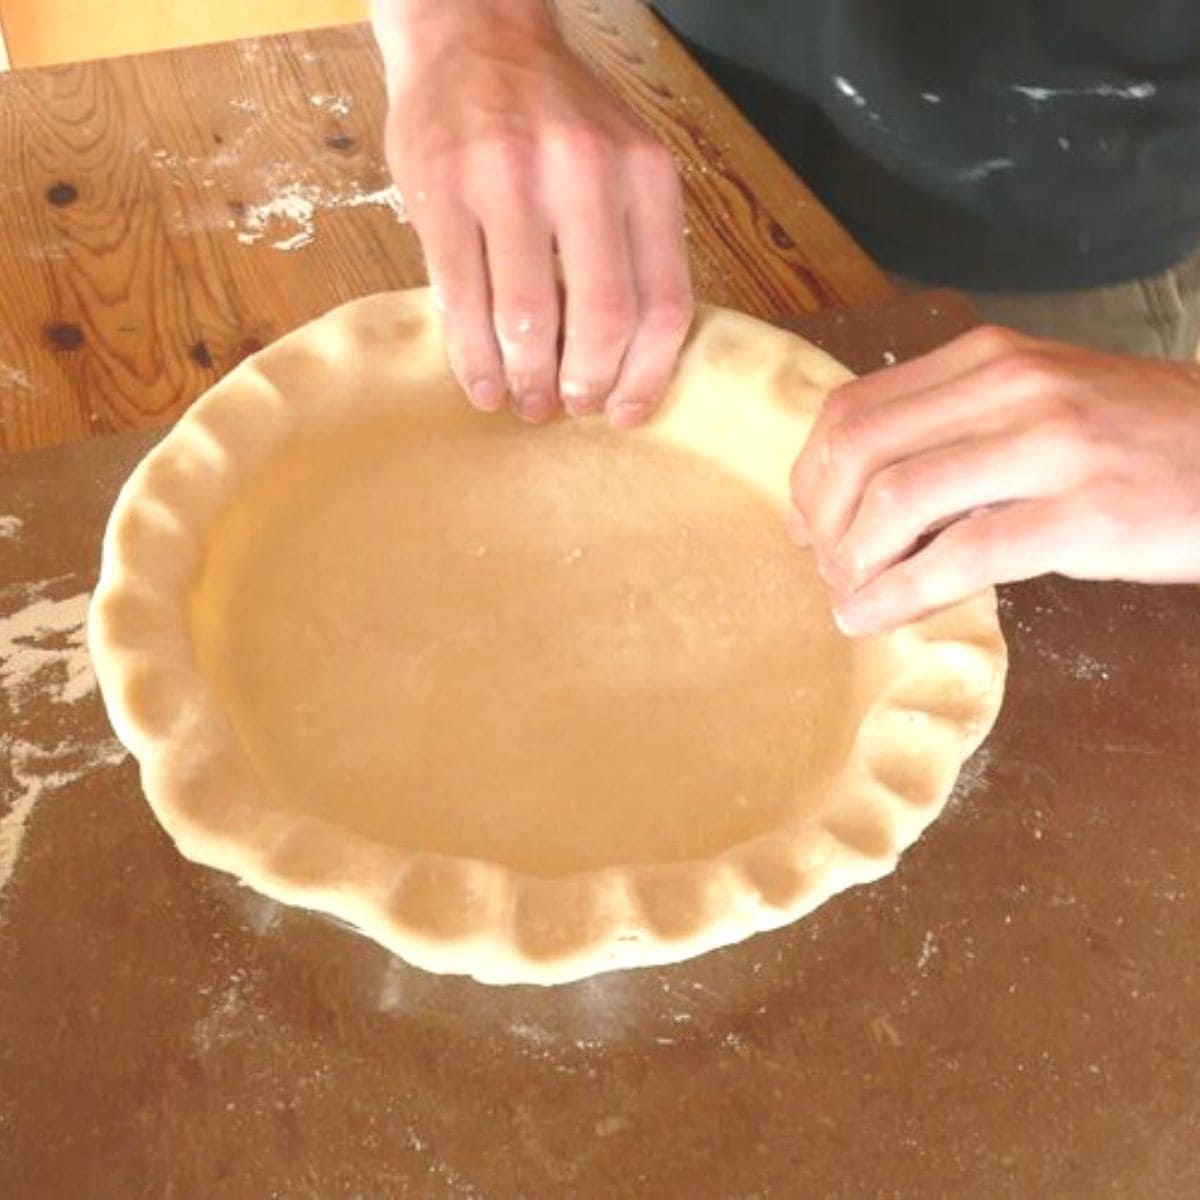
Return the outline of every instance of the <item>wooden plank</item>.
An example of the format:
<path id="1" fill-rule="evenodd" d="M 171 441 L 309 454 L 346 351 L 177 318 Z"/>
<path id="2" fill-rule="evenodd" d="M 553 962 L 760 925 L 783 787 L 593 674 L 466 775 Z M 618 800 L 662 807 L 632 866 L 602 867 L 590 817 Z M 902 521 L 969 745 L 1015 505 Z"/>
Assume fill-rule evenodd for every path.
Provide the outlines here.
<path id="1" fill-rule="evenodd" d="M 9 268 L 0 298 L 0 451 L 52 445 L 122 429 L 168 424 L 204 389 L 253 349 L 339 303 L 372 291 L 421 284 L 425 277 L 418 242 L 391 206 L 380 138 L 386 102 L 377 52 L 366 27 L 350 27 L 8 75 L 0 81 L 0 253 Z M 764 315 L 873 300 L 891 292 L 880 272 L 738 116 L 653 18 L 634 2 L 572 0 L 564 5 L 568 35 L 602 74 L 676 150 L 685 181 L 693 269 L 701 298 Z"/>

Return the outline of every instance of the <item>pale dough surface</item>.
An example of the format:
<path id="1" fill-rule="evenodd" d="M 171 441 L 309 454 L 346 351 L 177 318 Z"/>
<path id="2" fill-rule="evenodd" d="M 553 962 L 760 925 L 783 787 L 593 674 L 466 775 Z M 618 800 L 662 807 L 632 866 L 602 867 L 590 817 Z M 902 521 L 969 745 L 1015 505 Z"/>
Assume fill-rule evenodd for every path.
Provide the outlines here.
<path id="1" fill-rule="evenodd" d="M 615 967 L 671 961 L 793 919 L 846 885 L 879 876 L 940 809 L 960 765 L 995 718 L 1005 658 L 990 594 L 887 638 L 853 644 L 835 631 L 814 566 L 785 535 L 787 472 L 823 395 L 846 372 L 800 339 L 732 313 L 703 313 L 662 414 L 648 430 L 619 436 L 600 421 L 530 427 L 468 409 L 451 379 L 426 293 L 374 297 L 340 309 L 261 353 L 203 399 L 131 478 L 113 514 L 91 626 L 92 649 L 115 727 L 142 762 L 148 799 L 186 855 L 236 873 L 272 896 L 341 916 L 416 964 L 497 982 L 556 982 Z"/>

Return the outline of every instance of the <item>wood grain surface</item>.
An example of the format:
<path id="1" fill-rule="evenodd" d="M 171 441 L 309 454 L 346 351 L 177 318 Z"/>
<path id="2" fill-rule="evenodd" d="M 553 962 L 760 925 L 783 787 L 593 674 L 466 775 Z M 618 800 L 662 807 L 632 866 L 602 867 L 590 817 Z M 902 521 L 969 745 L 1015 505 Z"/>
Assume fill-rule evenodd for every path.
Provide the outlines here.
<path id="1" fill-rule="evenodd" d="M 119 430 L 168 424 L 206 387 L 256 348 L 338 303 L 369 292 L 425 282 L 417 238 L 397 216 L 379 141 L 386 106 L 379 61 L 367 28 L 356 26 L 7 75 L 0 79 L 0 254 L 8 267 L 0 294 L 0 451 L 45 447 Z M 576 48 L 677 152 L 685 182 L 693 272 L 701 298 L 765 316 L 869 301 L 891 294 L 883 275 L 727 102 L 637 0 L 563 0 L 564 27 Z"/>

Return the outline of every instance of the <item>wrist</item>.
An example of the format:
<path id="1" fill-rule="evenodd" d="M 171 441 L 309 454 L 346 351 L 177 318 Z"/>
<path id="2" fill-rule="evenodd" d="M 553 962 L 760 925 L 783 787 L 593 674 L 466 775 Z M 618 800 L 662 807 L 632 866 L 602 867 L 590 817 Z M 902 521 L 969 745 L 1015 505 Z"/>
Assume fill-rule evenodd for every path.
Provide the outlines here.
<path id="1" fill-rule="evenodd" d="M 514 46 L 543 44 L 558 37 L 551 0 L 370 0 L 371 24 L 384 61 L 390 90 L 411 76 L 415 69 L 437 58 L 446 50 L 467 41 L 489 45 L 511 41 Z"/>

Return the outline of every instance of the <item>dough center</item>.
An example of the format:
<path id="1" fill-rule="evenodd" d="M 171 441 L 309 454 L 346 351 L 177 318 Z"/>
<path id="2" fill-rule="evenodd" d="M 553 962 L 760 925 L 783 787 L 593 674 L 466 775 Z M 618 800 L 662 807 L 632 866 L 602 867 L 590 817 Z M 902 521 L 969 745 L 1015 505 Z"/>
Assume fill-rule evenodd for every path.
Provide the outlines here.
<path id="1" fill-rule="evenodd" d="M 483 859 L 536 875 L 705 857 L 767 830 L 818 802 L 855 726 L 850 648 L 832 627 L 822 587 L 808 559 L 790 544 L 777 508 L 753 487 L 719 467 L 643 432 L 632 436 L 566 422 L 531 431 L 506 420 L 458 413 L 418 433 L 398 419 L 382 419 L 315 444 L 285 448 L 215 528 L 191 608 L 198 657 L 273 799 L 393 845 Z"/>

